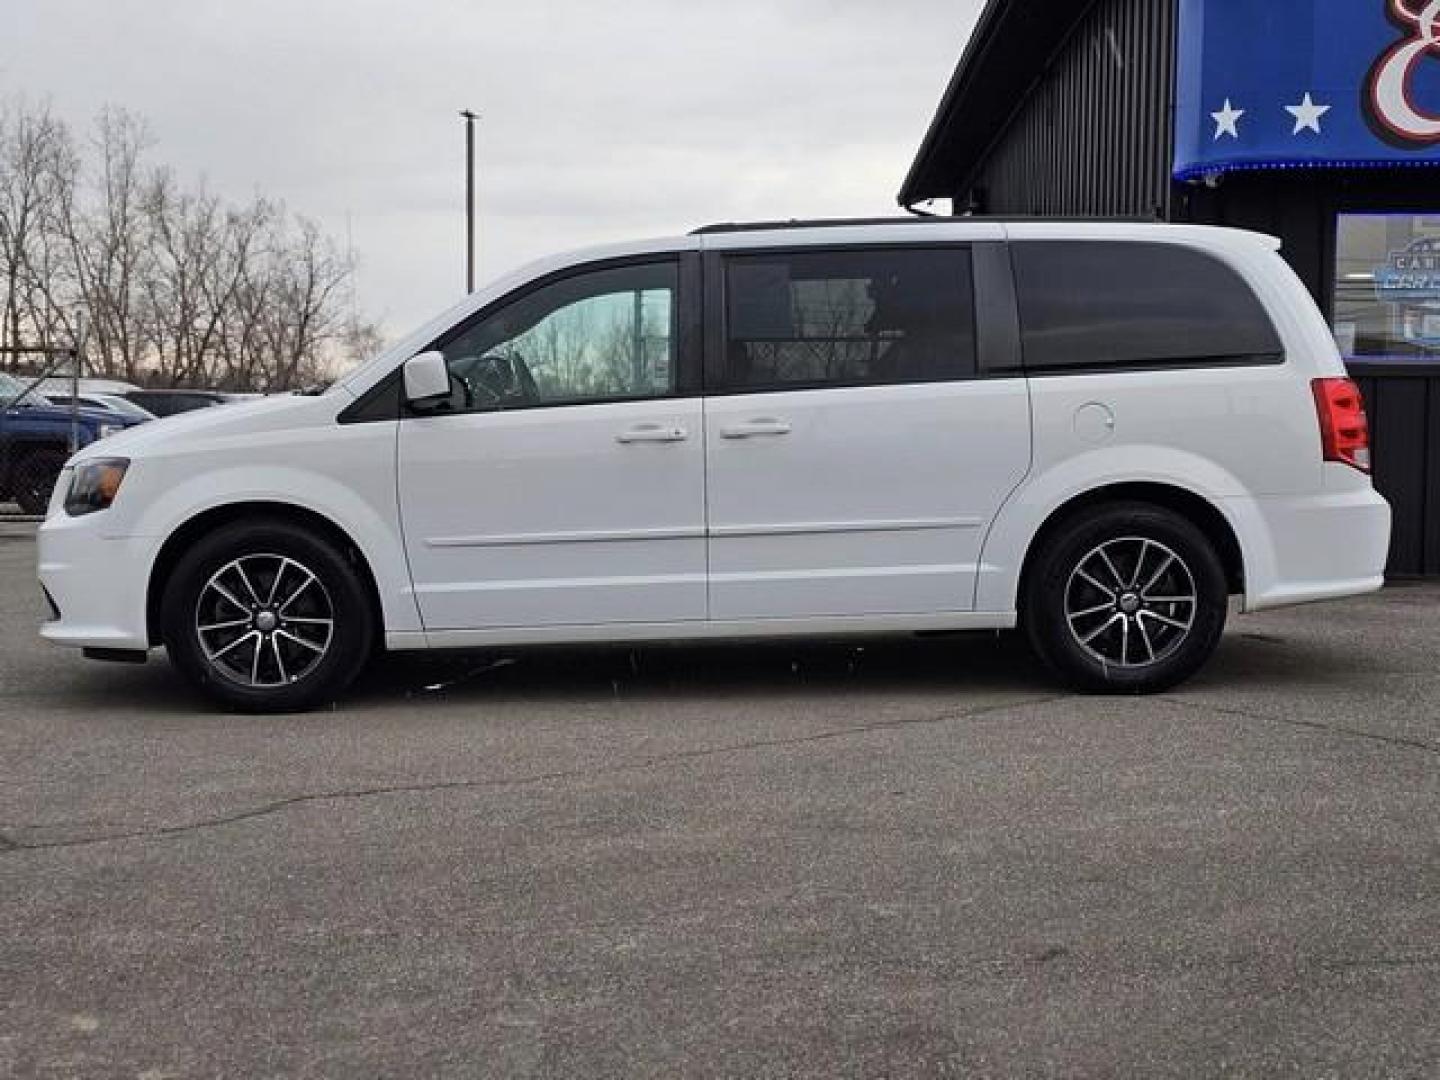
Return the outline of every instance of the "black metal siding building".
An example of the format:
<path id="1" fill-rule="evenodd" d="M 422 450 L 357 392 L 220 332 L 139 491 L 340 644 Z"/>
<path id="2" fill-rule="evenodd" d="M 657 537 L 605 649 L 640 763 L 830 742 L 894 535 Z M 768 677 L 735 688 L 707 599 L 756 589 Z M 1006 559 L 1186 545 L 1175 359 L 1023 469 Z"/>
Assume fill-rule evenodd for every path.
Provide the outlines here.
<path id="1" fill-rule="evenodd" d="M 1337 314 L 1337 223 L 1343 215 L 1425 211 L 1440 218 L 1440 174 L 1427 169 L 1319 169 L 1237 172 L 1204 184 L 1172 180 L 1176 133 L 1175 109 L 1180 0 L 990 0 L 899 194 L 905 207 L 935 199 L 951 199 L 956 213 L 1131 216 L 1242 227 L 1278 235 L 1288 258 L 1333 323 Z M 1440 362 L 1409 359 L 1402 363 L 1351 361 L 1351 371 L 1365 393 L 1372 424 L 1376 483 L 1396 510 L 1390 569 L 1393 574 L 1440 574 Z"/>
<path id="2" fill-rule="evenodd" d="M 1139 0 L 1101 0 L 1088 11 L 1031 86 L 955 194 L 962 199 L 976 198 L 985 211 L 998 214 L 1167 216 L 1170 204 L 1169 163 L 1171 148 L 1168 116 L 1174 72 L 1171 7 L 1163 3 L 1164 19 L 1150 16 L 1156 5 Z"/>

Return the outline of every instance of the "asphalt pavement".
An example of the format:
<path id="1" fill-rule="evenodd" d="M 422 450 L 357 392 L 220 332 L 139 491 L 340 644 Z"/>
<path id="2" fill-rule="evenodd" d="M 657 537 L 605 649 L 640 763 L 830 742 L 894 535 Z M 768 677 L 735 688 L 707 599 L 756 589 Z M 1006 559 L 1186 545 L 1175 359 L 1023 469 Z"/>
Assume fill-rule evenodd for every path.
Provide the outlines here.
<path id="1" fill-rule="evenodd" d="M 1191 685 L 1156 699 L 1079 698 L 1054 687 L 1010 637 L 474 653 L 386 660 L 338 707 L 302 717 L 248 718 L 212 712 L 157 657 L 144 667 L 100 665 L 39 642 L 32 528 L 0 524 L 0 1077 L 937 1076 L 1436 1076 L 1440 1057 L 1440 586 L 1411 584 L 1355 601 L 1235 619 L 1214 663 Z"/>

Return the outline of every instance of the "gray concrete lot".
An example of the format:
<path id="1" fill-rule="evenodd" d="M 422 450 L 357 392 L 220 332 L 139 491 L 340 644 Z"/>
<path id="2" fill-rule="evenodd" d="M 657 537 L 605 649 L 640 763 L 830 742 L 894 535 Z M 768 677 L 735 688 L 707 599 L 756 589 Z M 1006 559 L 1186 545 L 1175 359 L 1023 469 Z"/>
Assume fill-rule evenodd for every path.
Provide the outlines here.
<path id="1" fill-rule="evenodd" d="M 1440 1068 L 1440 588 L 1410 585 L 1365 600 L 1235 621 L 1215 663 L 1195 684 L 1156 700 L 1078 699 L 1048 685 L 1015 643 L 984 636 L 921 642 L 533 652 L 386 661 L 340 708 L 302 717 L 251 719 L 211 713 L 157 660 L 142 668 L 95 665 L 39 642 L 29 529 L 0 527 L 0 1076 L 965 1076 L 1434 1075 Z"/>

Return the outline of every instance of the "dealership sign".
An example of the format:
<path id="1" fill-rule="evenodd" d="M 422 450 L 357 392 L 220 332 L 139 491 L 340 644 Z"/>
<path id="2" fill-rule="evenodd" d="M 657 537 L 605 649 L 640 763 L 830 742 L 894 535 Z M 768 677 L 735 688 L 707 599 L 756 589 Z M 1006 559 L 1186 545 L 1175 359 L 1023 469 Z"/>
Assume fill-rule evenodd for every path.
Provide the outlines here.
<path id="1" fill-rule="evenodd" d="M 1433 301 L 1440 296 L 1440 239 L 1421 238 L 1413 242 L 1404 249 L 1390 253 L 1385 264 L 1376 268 L 1374 275 L 1377 298 L 1385 302 L 1396 303 L 1407 300 Z"/>
<path id="2" fill-rule="evenodd" d="M 1440 0 L 1181 0 L 1176 125 L 1176 178 L 1189 181 L 1240 169 L 1440 165 Z"/>

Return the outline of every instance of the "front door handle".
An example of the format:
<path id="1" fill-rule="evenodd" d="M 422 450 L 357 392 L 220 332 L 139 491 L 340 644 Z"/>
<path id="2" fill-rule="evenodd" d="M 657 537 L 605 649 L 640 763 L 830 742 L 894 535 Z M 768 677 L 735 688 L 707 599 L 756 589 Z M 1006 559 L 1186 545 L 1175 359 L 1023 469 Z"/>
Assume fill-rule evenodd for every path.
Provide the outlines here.
<path id="1" fill-rule="evenodd" d="M 761 437 L 776 437 L 791 434 L 791 425 L 781 420 L 770 418 L 761 418 L 730 426 L 721 428 L 720 434 L 723 439 L 737 440 Z"/>
<path id="2" fill-rule="evenodd" d="M 648 443 L 666 443 L 681 442 L 688 439 L 688 431 L 684 428 L 674 424 L 644 423 L 632 426 L 616 435 L 616 442 L 623 444 Z"/>

